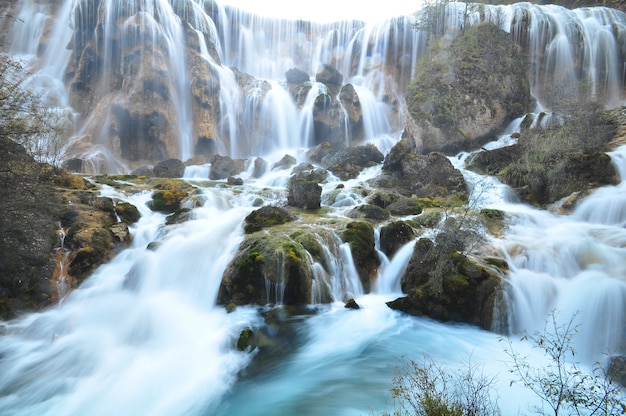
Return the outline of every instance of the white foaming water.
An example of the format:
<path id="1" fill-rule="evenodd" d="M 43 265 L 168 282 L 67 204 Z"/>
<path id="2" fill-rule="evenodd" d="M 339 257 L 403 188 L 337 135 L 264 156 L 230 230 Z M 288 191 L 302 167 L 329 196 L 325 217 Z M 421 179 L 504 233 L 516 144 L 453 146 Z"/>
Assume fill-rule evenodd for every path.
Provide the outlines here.
<path id="1" fill-rule="evenodd" d="M 300 319 L 296 350 L 257 378 L 240 378 L 240 372 L 254 356 L 234 350 L 233 343 L 243 327 L 262 325 L 258 311 L 244 307 L 229 315 L 214 305 L 222 273 L 242 238 L 241 223 L 257 197 L 265 203 L 283 203 L 290 171 L 273 170 L 230 195 L 228 190 L 204 190 L 205 206 L 194 210 L 188 223 L 165 227 L 163 216 L 145 208 L 146 194 L 129 197 L 106 190 L 108 196 L 131 200 L 144 215 L 133 229 L 134 245 L 101 268 L 57 307 L 4 324 L 0 347 L 0 414 L 31 415 L 138 415 L 266 415 L 270 414 L 335 415 L 360 415 L 394 406 L 387 392 L 400 356 L 419 360 L 424 353 L 453 368 L 468 358 L 483 364 L 486 372 L 497 376 L 503 414 L 519 414 L 531 400 L 525 392 L 510 386 L 499 336 L 463 325 L 447 325 L 403 315 L 383 305 L 397 295 L 401 274 L 412 251 L 409 243 L 382 269 L 375 295 L 364 295 L 345 245 L 332 276 L 334 300 L 354 296 L 363 309 L 347 311 L 340 302 L 320 309 L 315 316 Z M 221 9 L 229 18 L 212 26 L 188 17 L 185 21 L 202 33 L 215 32 L 224 66 L 211 62 L 220 79 L 221 145 L 218 150 L 237 156 L 263 153 L 272 163 L 288 152 L 301 160 L 311 120 L 279 90 L 284 71 L 296 65 L 313 75 L 321 63 L 333 62 L 363 93 L 368 141 L 384 143 L 383 150 L 396 140 L 382 97 L 400 91 L 383 76 L 390 65 L 403 74 L 397 85 L 407 82 L 423 49 L 424 36 L 410 28 L 410 18 L 391 19 L 375 26 L 354 22 L 310 26 L 306 37 L 299 23 L 251 16 L 239 11 Z M 509 189 L 493 179 L 464 172 L 472 187 L 472 205 L 504 209 L 511 222 L 504 239 L 495 243 L 509 262 L 511 272 L 507 284 L 510 329 L 513 333 L 542 329 L 547 315 L 555 308 L 565 322 L 577 311 L 581 325 L 576 346 L 585 362 L 596 360 L 605 351 L 622 352 L 626 264 L 622 185 L 604 188 L 590 195 L 571 216 L 561 217 L 510 202 Z M 529 38 L 529 46 L 545 59 L 532 68 L 533 87 L 553 68 L 572 68 L 571 61 L 585 62 L 595 95 L 609 94 L 609 103 L 619 101 L 614 84 L 621 71 L 610 58 L 616 37 L 607 28 L 611 25 L 622 31 L 623 14 L 600 8 L 573 12 L 558 8 L 522 4 L 502 7 L 508 17 L 504 22 L 517 39 Z M 174 49 L 165 62 L 179 77 L 175 88 L 181 133 L 181 154 L 188 154 L 191 147 L 184 129 L 190 128 L 186 76 L 188 63 L 181 55 L 182 24 L 168 2 L 144 2 L 160 21 L 143 12 L 128 20 Z M 332 178 L 324 186 L 324 197 L 334 216 L 365 201 L 359 189 L 381 169 L 374 166 L 336 190 L 339 181 Z M 23 1 L 29 29 L 14 46 L 34 60 L 41 33 L 37 27 L 51 11 Z M 238 93 L 234 73 L 225 66 L 236 66 L 272 83 L 275 95 L 262 103 L 254 93 L 244 99 Z M 254 142 L 252 108 L 266 106 L 265 120 L 273 126 L 269 133 L 274 143 Z M 561 19 L 576 23 L 583 41 L 568 44 L 563 40 L 570 36 Z M 187 178 L 202 179 L 206 166 L 187 169 Z M 540 362 L 537 353 L 516 342 L 514 347 Z M 546 27 L 559 35 L 546 44 L 541 30 Z M 623 173 L 624 150 L 611 154 Z M 115 15 L 112 2 L 106 1 L 101 17 Z M 105 42 L 105 58 L 113 60 L 113 47 Z M 466 154 L 452 159 L 460 169 Z M 236 113 L 242 100 L 248 113 Z M 76 2 L 77 7 L 91 7 L 92 2 Z M 200 15 L 196 1 L 188 10 Z M 577 73 L 566 74 L 579 82 Z M 251 130 L 240 132 L 241 123 Z"/>

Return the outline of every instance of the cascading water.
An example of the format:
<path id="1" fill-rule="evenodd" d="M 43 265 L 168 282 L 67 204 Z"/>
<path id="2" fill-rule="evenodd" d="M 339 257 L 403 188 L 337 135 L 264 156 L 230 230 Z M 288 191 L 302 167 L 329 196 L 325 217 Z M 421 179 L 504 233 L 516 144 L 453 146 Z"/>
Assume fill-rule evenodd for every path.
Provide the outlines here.
<path id="1" fill-rule="evenodd" d="M 244 191 L 204 187 L 207 167 L 187 168 L 187 180 L 200 188 L 205 205 L 194 209 L 189 222 L 165 227 L 163 216 L 146 209 L 147 194 L 114 196 L 132 203 L 141 210 L 142 218 L 132 229 L 134 245 L 101 268 L 59 306 L 0 325 L 0 414 L 30 415 L 135 414 L 172 415 L 369 414 L 372 409 L 390 409 L 393 405 L 387 392 L 400 355 L 418 359 L 425 353 L 445 364 L 455 366 L 470 356 L 490 374 L 497 375 L 502 414 L 517 414 L 533 401 L 526 391 L 510 385 L 499 336 L 464 325 L 447 325 L 394 312 L 383 303 L 399 295 L 401 274 L 412 252 L 410 242 L 381 268 L 373 293 L 364 295 L 345 244 L 330 253 L 332 267 L 318 271 L 320 292 L 313 291 L 313 303 L 329 285 L 334 303 L 317 307 L 316 314 L 299 320 L 295 350 L 261 375 L 246 376 L 245 369 L 255 355 L 232 347 L 242 328 L 262 326 L 258 309 L 243 307 L 230 314 L 215 305 L 220 279 L 242 238 L 241 221 L 253 208 L 253 200 L 261 193 L 265 204 L 283 204 L 289 172 L 272 171 L 257 180 L 247 177 Z M 166 61 L 141 63 L 145 66 L 163 64 L 179 77 L 170 92 L 181 114 L 169 121 L 180 129 L 176 156 L 187 157 L 193 152 L 192 121 L 188 56 L 170 50 L 197 38 L 198 53 L 219 77 L 219 151 L 241 157 L 310 146 L 310 101 L 301 107 L 287 98 L 282 81 L 285 71 L 295 66 L 313 76 L 321 64 L 333 63 L 354 86 L 363 105 L 366 141 L 397 140 L 398 126 L 389 114 L 391 95 L 401 93 L 424 49 L 425 36 L 413 30 L 410 17 L 390 20 L 373 27 L 355 21 L 324 24 L 285 21 L 251 16 L 232 8 L 204 10 L 198 1 L 142 2 L 139 10 L 119 18 L 128 22 L 123 40 L 132 31 L 147 44 L 168 44 Z M 472 204 L 506 210 L 511 223 L 503 239 L 495 241 L 511 267 L 507 290 L 510 332 L 539 330 L 552 309 L 559 310 L 565 320 L 578 311 L 581 325 L 576 347 L 588 363 L 606 351 L 622 353 L 625 286 L 623 184 L 594 191 L 571 216 L 558 216 L 513 202 L 510 189 L 492 179 L 464 172 L 473 189 Z M 622 102 L 620 69 L 614 58 L 621 55 L 624 14 L 600 8 L 575 11 L 523 4 L 487 8 L 493 20 L 500 9 L 502 25 L 546 60 L 532 68 L 533 91 L 540 99 L 542 85 L 555 77 L 549 72 L 557 66 L 570 67 L 572 61 L 585 64 L 565 77 L 593 84 L 591 95 L 606 96 L 608 105 Z M 42 14 L 53 14 L 50 8 L 37 9 L 34 2 L 22 1 L 21 17 L 12 34 L 11 53 L 28 55 L 33 71 L 45 65 L 37 64 Z M 360 190 L 377 166 L 336 190 L 339 180 L 331 177 L 324 186 L 323 201 L 331 216 L 342 217 L 346 210 L 364 202 Z M 75 27 L 73 45 L 85 45 L 95 35 L 107 59 L 100 70 L 108 71 L 120 46 L 105 32 L 88 33 Z M 130 89 L 139 87 L 111 74 L 100 78 L 101 94 L 114 102 L 121 90 L 107 91 L 107 85 L 120 82 Z M 229 65 L 259 78 L 246 96 L 239 90 L 238 77 Z M 65 2 L 61 10 L 74 3 L 74 26 L 89 15 L 75 10 L 94 6 L 93 2 Z M 563 41 L 570 36 L 564 22 L 575 22 L 580 43 Z M 256 140 L 249 134 L 269 126 L 269 143 Z M 341 299 L 355 296 L 362 310 L 346 310 Z M 129 55 L 115 65 L 131 73 L 137 69 Z M 611 153 L 623 176 L 624 148 Z M 102 17 L 112 16 L 116 2 L 104 2 Z M 71 91 L 60 82 L 57 93 L 68 103 Z M 512 341 L 519 350 L 538 360 L 537 353 Z M 100 111 L 114 107 L 106 101 L 92 104 Z M 24 36 L 22 21 L 37 27 Z M 101 113 L 84 112 L 82 122 Z M 212 37 L 219 56 L 210 54 Z M 263 87 L 271 87 L 272 95 L 261 95 Z M 150 75 L 141 81 L 156 87 Z M 282 299 L 274 287 L 272 302 Z M 453 161 L 462 169 L 463 155 Z M 183 31 L 183 21 L 194 30 Z M 205 21 L 212 14 L 215 26 Z M 58 70 L 49 75 L 61 79 Z"/>

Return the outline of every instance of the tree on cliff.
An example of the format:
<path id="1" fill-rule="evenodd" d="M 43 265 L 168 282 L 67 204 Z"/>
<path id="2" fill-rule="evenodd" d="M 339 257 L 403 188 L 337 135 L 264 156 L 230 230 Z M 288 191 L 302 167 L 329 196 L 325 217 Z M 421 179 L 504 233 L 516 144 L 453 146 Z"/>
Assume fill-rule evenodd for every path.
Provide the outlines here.
<path id="1" fill-rule="evenodd" d="M 52 103 L 27 88 L 28 73 L 20 62 L 6 55 L 0 55 L 0 136 L 9 139 L 23 146 L 30 155 L 40 162 L 46 162 L 55 166 L 59 163 L 63 148 L 66 142 L 66 126 L 68 122 L 67 117 Z"/>

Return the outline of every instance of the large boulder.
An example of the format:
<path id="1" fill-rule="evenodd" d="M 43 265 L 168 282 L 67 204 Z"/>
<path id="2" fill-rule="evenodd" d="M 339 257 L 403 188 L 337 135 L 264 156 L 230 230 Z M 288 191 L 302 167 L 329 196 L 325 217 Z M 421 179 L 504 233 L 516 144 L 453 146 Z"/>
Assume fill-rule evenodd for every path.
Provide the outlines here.
<path id="1" fill-rule="evenodd" d="M 404 221 L 395 221 L 380 228 L 380 249 L 390 258 L 404 245 L 415 238 L 416 234 L 413 228 Z"/>
<path id="2" fill-rule="evenodd" d="M 346 134 L 346 123 L 344 110 L 336 97 L 329 93 L 325 93 L 316 97 L 313 108 L 314 145 L 328 142 L 335 147 L 340 149 L 346 147 L 348 143 L 348 138 Z"/>
<path id="3" fill-rule="evenodd" d="M 369 222 L 361 221 L 355 221 L 347 224 L 345 229 L 342 234 L 342 240 L 348 243 L 350 247 L 355 266 L 359 275 L 363 288 L 366 293 L 370 291 L 371 284 L 376 277 L 380 261 L 375 248 L 375 239 L 373 226 Z"/>
<path id="4" fill-rule="evenodd" d="M 225 305 L 231 304 L 240 305 L 254 304 L 261 305 L 280 303 L 287 305 L 309 305 L 313 299 L 318 303 L 327 303 L 333 300 L 330 288 L 332 277 L 333 263 L 340 250 L 335 235 L 326 229 L 291 223 L 272 226 L 271 231 L 262 230 L 248 235 L 224 273 L 218 296 L 218 303 Z"/>
<path id="5" fill-rule="evenodd" d="M 316 74 L 316 81 L 324 84 L 328 88 L 329 92 L 333 97 L 337 96 L 339 92 L 343 82 L 343 75 L 334 67 L 331 65 L 325 64 L 324 63 Z"/>
<path id="6" fill-rule="evenodd" d="M 291 206 L 308 210 L 312 210 L 319 209 L 321 205 L 321 197 L 322 189 L 318 182 L 310 180 L 298 178 L 293 178 L 289 180 L 288 191 L 288 205 Z"/>
<path id="7" fill-rule="evenodd" d="M 501 273 L 494 268 L 479 264 L 460 252 L 451 250 L 445 245 L 436 244 L 429 239 L 421 238 L 416 242 L 413 254 L 401 279 L 402 291 L 408 295 L 387 303 L 390 307 L 413 315 L 430 317 L 443 322 L 452 321 L 474 324 L 488 330 L 494 328 L 494 308 L 501 295 Z"/>
<path id="8" fill-rule="evenodd" d="M 273 206 L 265 206 L 250 213 L 245 219 L 244 231 L 248 234 L 258 231 L 265 228 L 286 223 L 294 220 L 294 217 L 284 208 Z"/>
<path id="9" fill-rule="evenodd" d="M 211 166 L 209 172 L 209 179 L 213 180 L 217 180 L 226 179 L 231 176 L 239 174 L 243 169 L 243 164 L 235 160 L 228 156 L 216 155 L 211 159 Z"/>
<path id="10" fill-rule="evenodd" d="M 376 146 L 372 144 L 348 148 L 335 153 L 330 153 L 322 158 L 321 164 L 342 180 L 346 180 L 356 178 L 364 168 L 375 166 L 384 160 L 384 156 Z"/>
<path id="11" fill-rule="evenodd" d="M 466 183 L 461 172 L 454 167 L 447 157 L 440 153 L 434 152 L 424 155 L 415 152 L 415 145 L 410 139 L 404 138 L 394 146 L 385 159 L 382 170 L 382 175 L 373 182 L 384 187 L 395 187 L 419 198 L 432 198 L 436 197 L 457 199 L 461 202 L 467 201 L 468 193 Z"/>
<path id="12" fill-rule="evenodd" d="M 177 159 L 166 159 L 156 164 L 153 169 L 154 176 L 160 178 L 179 178 L 183 177 L 185 169 L 185 164 L 181 160 Z"/>
<path id="13" fill-rule="evenodd" d="M 439 151 L 449 154 L 476 147 L 496 137 L 511 121 L 530 109 L 533 101 L 523 58 L 519 45 L 515 43 L 511 35 L 491 23 L 481 23 L 469 27 L 450 44 L 447 36 L 434 43 L 418 64 L 417 75 L 407 90 L 406 96 L 411 120 L 409 134 L 417 142 L 420 153 Z"/>

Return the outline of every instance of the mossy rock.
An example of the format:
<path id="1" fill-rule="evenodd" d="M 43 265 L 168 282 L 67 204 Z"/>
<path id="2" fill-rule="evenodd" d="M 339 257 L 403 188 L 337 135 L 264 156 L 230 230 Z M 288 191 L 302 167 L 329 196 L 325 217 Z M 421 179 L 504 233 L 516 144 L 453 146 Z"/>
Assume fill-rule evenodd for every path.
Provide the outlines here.
<path id="1" fill-rule="evenodd" d="M 141 215 L 137 207 L 127 202 L 120 202 L 115 205 L 115 211 L 122 221 L 128 225 L 131 225 L 135 223 L 140 219 Z"/>
<path id="2" fill-rule="evenodd" d="M 388 303 L 390 307 L 415 315 L 424 315 L 440 321 L 452 321 L 470 323 L 490 330 L 494 324 L 493 320 L 495 300 L 501 295 L 501 280 L 499 275 L 492 270 L 477 263 L 461 253 L 452 251 L 427 239 L 423 238 L 418 241 L 401 282 L 403 291 L 407 296 Z"/>
<path id="3" fill-rule="evenodd" d="M 384 221 L 389 219 L 390 215 L 388 211 L 376 205 L 364 204 L 365 205 L 360 205 L 352 209 L 346 213 L 346 217 L 354 219 L 365 219 L 370 220 L 376 222 Z"/>
<path id="4" fill-rule="evenodd" d="M 274 206 L 265 206 L 252 212 L 245 218 L 244 230 L 246 234 L 254 233 L 263 229 L 277 225 L 284 224 L 295 219 L 286 209 Z"/>
<path id="5" fill-rule="evenodd" d="M 366 293 L 370 291 L 371 281 L 375 278 L 380 262 L 375 249 L 375 243 L 374 228 L 370 223 L 361 221 L 356 221 L 348 224 L 342 234 L 342 240 L 349 244 L 354 262 L 362 284 Z"/>

